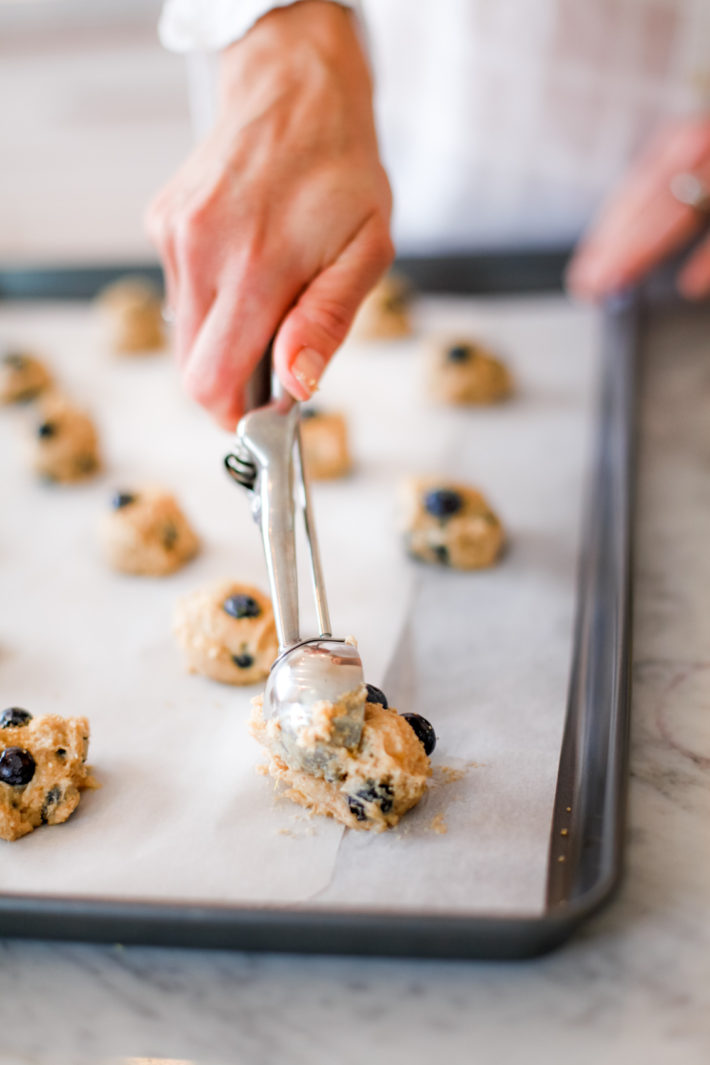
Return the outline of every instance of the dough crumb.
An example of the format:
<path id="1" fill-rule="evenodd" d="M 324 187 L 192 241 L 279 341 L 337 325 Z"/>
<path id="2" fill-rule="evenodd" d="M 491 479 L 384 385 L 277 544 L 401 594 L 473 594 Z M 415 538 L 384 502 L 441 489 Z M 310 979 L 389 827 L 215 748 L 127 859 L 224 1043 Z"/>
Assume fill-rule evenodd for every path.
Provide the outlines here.
<path id="1" fill-rule="evenodd" d="M 361 305 L 353 326 L 353 337 L 358 340 L 380 340 L 397 339 L 410 336 L 412 332 L 411 312 L 412 296 L 412 287 L 406 278 L 395 273 L 391 273 L 382 278 L 369 293 Z"/>
<path id="2" fill-rule="evenodd" d="M 428 826 L 430 830 L 438 834 L 445 834 L 449 831 L 443 813 L 438 813 L 431 821 Z"/>
<path id="3" fill-rule="evenodd" d="M 86 763 L 89 740 L 89 723 L 85 717 L 67 718 L 52 714 L 35 717 L 25 710 L 13 706 L 0 714 L 0 838 L 9 841 L 17 840 L 42 825 L 62 823 L 68 819 L 80 802 L 80 790 L 99 787 Z"/>
<path id="4" fill-rule="evenodd" d="M 475 489 L 462 483 L 433 477 L 420 477 L 407 479 L 401 486 L 399 494 L 401 521 L 407 551 L 414 558 L 432 564 L 467 570 L 485 568 L 494 564 L 501 555 L 505 539 L 503 525 L 483 495 Z"/>
<path id="5" fill-rule="evenodd" d="M 52 386 L 51 375 L 40 359 L 28 351 L 11 348 L 4 348 L 0 354 L 0 404 L 28 403 Z"/>
<path id="6" fill-rule="evenodd" d="M 188 671 L 198 673 L 225 684 L 240 685 L 254 684 L 265 679 L 278 652 L 278 643 L 272 607 L 268 597 L 252 586 L 227 579 L 200 588 L 178 601 L 174 617 L 173 629 L 177 642 L 184 652 Z"/>
<path id="7" fill-rule="evenodd" d="M 138 275 L 126 275 L 105 288 L 98 296 L 97 303 L 105 323 L 111 349 L 118 353 L 129 355 L 150 352 L 163 347 L 165 341 L 160 294 L 156 287 L 148 278 Z"/>
<path id="8" fill-rule="evenodd" d="M 351 471 L 352 463 L 349 449 L 347 423 L 344 414 L 333 412 L 326 412 L 312 407 L 303 409 L 300 428 L 305 472 L 313 480 L 329 480 L 343 477 Z"/>
<path id="9" fill-rule="evenodd" d="M 512 376 L 504 363 L 482 344 L 467 338 L 455 337 L 437 341 L 432 345 L 430 375 L 430 391 L 433 396 L 443 402 L 451 404 L 489 405 L 499 402 L 509 397 L 513 389 Z"/>
<path id="10" fill-rule="evenodd" d="M 47 481 L 66 483 L 82 481 L 98 473 L 101 467 L 97 431 L 90 416 L 75 406 L 65 397 L 55 392 L 48 394 L 40 400 L 37 419 L 29 445 L 29 459 L 34 472 Z"/>
<path id="11" fill-rule="evenodd" d="M 144 486 L 137 489 L 123 490 L 114 493 L 109 508 L 103 513 L 99 533 L 103 553 L 109 567 L 121 573 L 142 576 L 165 576 L 176 572 L 196 555 L 199 549 L 199 540 L 174 496 L 163 488 Z"/>

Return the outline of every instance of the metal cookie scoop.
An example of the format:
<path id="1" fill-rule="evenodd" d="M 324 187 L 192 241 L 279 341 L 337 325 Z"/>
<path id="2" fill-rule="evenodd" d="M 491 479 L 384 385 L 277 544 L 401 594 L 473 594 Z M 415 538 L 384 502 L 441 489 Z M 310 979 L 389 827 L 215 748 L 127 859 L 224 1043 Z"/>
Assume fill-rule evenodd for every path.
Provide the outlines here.
<path id="1" fill-rule="evenodd" d="M 261 529 L 280 652 L 272 667 L 264 695 L 264 718 L 274 723 L 275 744 L 290 767 L 328 778 L 336 777 L 339 748 L 357 748 L 361 737 L 366 699 L 362 663 L 356 648 L 344 640 L 333 639 L 307 481 L 304 474 L 299 427 L 300 405 L 285 392 L 273 373 L 269 348 L 252 380 L 247 400 L 250 408 L 238 424 L 236 450 L 224 459 L 231 476 L 252 493 L 252 513 Z M 299 603 L 296 561 L 295 508 L 303 514 L 320 636 L 302 640 L 299 624 Z"/>

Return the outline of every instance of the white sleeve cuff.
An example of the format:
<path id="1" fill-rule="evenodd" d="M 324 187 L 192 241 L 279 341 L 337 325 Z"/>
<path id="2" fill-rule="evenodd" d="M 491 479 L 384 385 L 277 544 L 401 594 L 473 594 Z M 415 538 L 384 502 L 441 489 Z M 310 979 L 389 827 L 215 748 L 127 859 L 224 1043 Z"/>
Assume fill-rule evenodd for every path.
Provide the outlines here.
<path id="1" fill-rule="evenodd" d="M 217 51 L 244 36 L 257 20 L 274 8 L 289 6 L 295 0 L 165 0 L 159 23 L 159 34 L 162 44 L 171 51 L 182 53 L 197 51 Z M 358 0 L 331 0 L 339 5 L 359 10 Z"/>

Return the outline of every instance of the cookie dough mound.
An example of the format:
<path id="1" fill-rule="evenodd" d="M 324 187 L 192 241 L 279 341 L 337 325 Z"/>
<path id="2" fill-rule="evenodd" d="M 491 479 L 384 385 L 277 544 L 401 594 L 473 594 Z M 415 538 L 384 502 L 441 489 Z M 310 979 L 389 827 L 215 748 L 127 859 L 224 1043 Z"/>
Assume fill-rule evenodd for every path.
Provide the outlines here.
<path id="1" fill-rule="evenodd" d="M 39 359 L 29 352 L 8 350 L 0 354 L 0 403 L 4 404 L 28 402 L 34 399 L 48 388 L 52 382 L 50 373 Z"/>
<path id="2" fill-rule="evenodd" d="M 137 275 L 124 277 L 105 288 L 99 296 L 98 303 L 106 324 L 112 349 L 118 353 L 132 354 L 150 351 L 163 347 L 165 338 L 162 317 L 162 307 L 160 295 L 155 286 L 146 278 Z"/>
<path id="3" fill-rule="evenodd" d="M 137 575 L 162 576 L 175 572 L 192 559 L 199 549 L 199 540 L 172 494 L 159 488 L 144 487 L 137 491 L 118 491 L 112 498 L 110 508 L 103 516 L 100 528 L 100 538 L 105 557 L 110 567 L 120 572 Z"/>
<path id="4" fill-rule="evenodd" d="M 58 715 L 33 716 L 21 708 L 9 708 L 0 715 L 0 839 L 16 840 L 43 824 L 56 824 L 66 821 L 80 802 L 80 789 L 97 786 L 86 763 L 89 739 L 89 726 L 86 717 L 64 718 Z"/>
<path id="5" fill-rule="evenodd" d="M 99 471 L 101 465 L 97 433 L 92 419 L 84 412 L 75 407 L 65 398 L 53 392 L 42 400 L 36 425 L 30 448 L 30 462 L 36 473 L 47 480 L 70 483 L 86 479 Z"/>
<path id="6" fill-rule="evenodd" d="M 460 483 L 430 478 L 420 478 L 407 481 L 402 487 L 401 496 L 405 541 L 409 554 L 421 560 L 465 570 L 489 567 L 498 559 L 504 543 L 504 531 L 500 521 L 483 496 L 476 490 Z"/>
<path id="7" fill-rule="evenodd" d="M 411 317 L 411 288 L 405 279 L 395 273 L 384 277 L 371 291 L 362 303 L 354 323 L 353 334 L 356 339 L 369 340 L 380 340 L 395 339 L 410 336 L 412 332 Z"/>
<path id="8" fill-rule="evenodd" d="M 368 701 L 365 707 L 365 719 L 360 744 L 354 752 L 340 747 L 337 768 L 328 779 L 290 768 L 279 754 L 277 723 L 264 721 L 260 696 L 253 700 L 250 727 L 252 734 L 266 749 L 269 755 L 268 770 L 271 776 L 283 786 L 285 796 L 316 814 L 332 817 L 350 828 L 380 832 L 397 824 L 403 815 L 420 801 L 425 791 L 430 769 L 429 758 L 411 725 L 393 709 Z"/>
<path id="9" fill-rule="evenodd" d="M 513 387 L 512 377 L 507 368 L 499 359 L 481 345 L 469 340 L 459 338 L 436 343 L 433 350 L 430 380 L 432 394 L 443 402 L 453 404 L 492 404 L 502 401 L 511 394 Z"/>
<path id="10" fill-rule="evenodd" d="M 336 479 L 350 472 L 352 464 L 349 451 L 347 425 L 344 415 L 337 413 L 325 413 L 313 408 L 307 408 L 302 413 L 301 430 L 304 464 L 308 475 L 313 479 Z"/>
<path id="11" fill-rule="evenodd" d="M 178 643 L 185 653 L 189 671 L 202 674 L 222 683 L 237 685 L 247 685 L 257 683 L 266 677 L 278 652 L 278 644 L 271 601 L 257 589 L 231 580 L 224 580 L 192 593 L 178 603 L 174 620 L 174 632 Z"/>

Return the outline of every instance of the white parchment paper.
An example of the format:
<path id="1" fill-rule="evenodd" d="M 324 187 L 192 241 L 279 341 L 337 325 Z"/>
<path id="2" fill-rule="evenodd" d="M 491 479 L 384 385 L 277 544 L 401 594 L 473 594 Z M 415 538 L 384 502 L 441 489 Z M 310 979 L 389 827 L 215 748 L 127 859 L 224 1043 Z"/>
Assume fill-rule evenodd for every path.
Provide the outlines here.
<path id="1" fill-rule="evenodd" d="M 255 771 L 261 755 L 245 729 L 252 689 L 227 688 L 185 673 L 169 629 L 176 598 L 206 580 L 228 575 L 267 587 L 260 542 L 244 493 L 232 485 L 221 466 L 230 439 L 182 397 L 168 356 L 123 360 L 109 354 L 99 325 L 85 305 L 4 305 L 0 310 L 0 337 L 41 349 L 66 390 L 95 415 L 102 437 L 107 472 L 85 486 L 49 487 L 35 483 L 23 464 L 22 435 L 32 422 L 31 410 L 0 411 L 0 469 L 4 488 L 0 535 L 0 702 L 40 713 L 87 714 L 92 728 L 90 760 L 103 787 L 85 795 L 70 822 L 0 846 L 0 892 L 273 904 L 296 903 L 497 912 L 537 912 L 543 902 L 548 835 L 569 670 L 580 510 L 595 400 L 596 322 L 592 314 L 553 298 L 503 301 L 425 299 L 418 308 L 418 339 L 385 344 L 348 344 L 329 370 L 318 403 L 348 413 L 358 469 L 347 481 L 313 486 L 331 612 L 337 633 L 357 635 L 369 681 L 385 685 L 393 705 L 426 713 L 439 733 L 432 790 L 398 829 L 379 836 L 349 832 L 274 798 L 271 782 Z M 470 480 L 488 494 L 510 532 L 510 549 L 496 570 L 467 575 L 415 565 L 404 557 L 396 530 L 394 489 L 402 474 L 436 472 Z M 180 573 L 163 580 L 122 577 L 106 571 L 95 543 L 97 518 L 114 490 L 137 486 L 155 480 L 174 489 L 205 542 L 201 556 Z M 422 337 L 429 332 L 472 331 L 501 349 L 519 378 L 519 394 L 512 403 L 485 411 L 436 408 L 426 396 Z"/>

